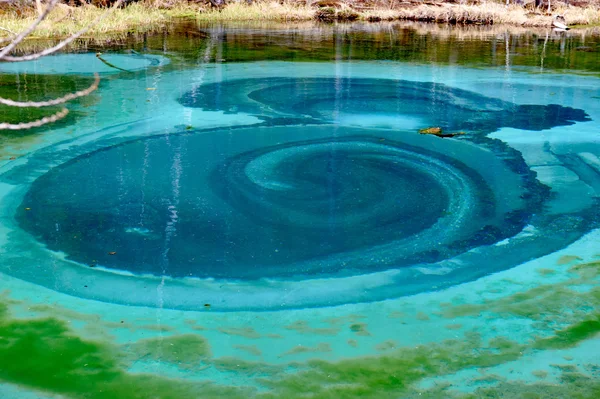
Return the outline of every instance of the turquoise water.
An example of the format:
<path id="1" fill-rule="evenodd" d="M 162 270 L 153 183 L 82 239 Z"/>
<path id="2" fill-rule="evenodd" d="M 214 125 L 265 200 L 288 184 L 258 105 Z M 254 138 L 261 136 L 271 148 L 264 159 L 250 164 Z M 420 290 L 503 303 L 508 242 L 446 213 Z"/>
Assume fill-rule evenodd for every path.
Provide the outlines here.
<path id="1" fill-rule="evenodd" d="M 350 56 L 277 61 L 258 53 L 253 62 L 226 62 L 229 55 L 244 54 L 243 44 L 228 50 L 225 30 L 210 30 L 195 60 L 182 48 L 138 51 L 106 50 L 100 60 L 92 53 L 61 54 L 30 63 L 0 65 L 3 79 L 16 78 L 19 96 L 33 96 L 21 82 L 32 77 L 63 83 L 101 73 L 101 88 L 85 102 L 72 105 L 76 119 L 22 136 L 4 135 L 0 168 L 0 270 L 4 290 L 0 318 L 0 381 L 0 396 L 10 398 L 71 397 L 75 398 L 308 397 L 436 398 L 487 397 L 594 398 L 600 388 L 596 355 L 600 293 L 598 286 L 600 167 L 598 77 L 581 69 L 568 73 L 537 65 L 502 65 L 462 62 L 406 62 L 365 50 L 361 28 L 334 33 L 356 39 L 357 60 Z M 283 40 L 290 49 L 316 35 L 316 27 L 295 31 L 231 30 L 251 43 Z M 317 48 L 353 53 L 335 41 L 317 40 Z M 575 38 L 553 37 L 541 57 L 558 57 L 554 43 Z M 491 37 L 458 45 L 479 49 L 496 44 Z M 431 127 L 440 127 L 447 138 L 418 132 Z M 370 42 L 386 44 L 375 28 Z M 180 46 L 195 40 L 179 37 Z M 404 51 L 432 51 L 415 46 Z"/>

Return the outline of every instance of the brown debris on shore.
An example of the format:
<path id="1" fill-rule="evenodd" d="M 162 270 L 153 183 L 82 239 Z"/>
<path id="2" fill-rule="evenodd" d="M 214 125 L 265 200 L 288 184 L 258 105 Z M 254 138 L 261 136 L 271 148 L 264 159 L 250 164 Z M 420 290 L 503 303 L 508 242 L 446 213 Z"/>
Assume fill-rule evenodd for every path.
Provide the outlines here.
<path id="1" fill-rule="evenodd" d="M 590 25 L 600 23 L 600 4 L 577 0 L 579 7 L 553 0 L 542 0 L 537 8 L 534 0 L 512 0 L 508 6 L 503 2 L 494 2 L 447 0 L 409 0 L 405 1 L 387 0 L 256 0 L 252 2 L 229 0 L 219 0 L 220 7 L 213 6 L 214 0 L 141 0 L 116 10 L 111 17 L 92 30 L 90 34 L 107 34 L 139 30 L 146 31 L 165 26 L 177 18 L 187 18 L 208 22 L 245 21 L 262 21 L 277 22 L 318 21 L 328 23 L 354 21 L 376 22 L 402 20 L 467 25 L 508 25 L 524 27 L 538 27 L 551 28 L 556 15 L 562 16 L 568 25 Z M 103 10 L 101 2 L 96 6 L 79 2 L 77 6 L 65 4 L 53 11 L 35 33 L 36 37 L 50 37 L 69 35 L 95 19 Z M 12 32 L 20 31 L 38 17 L 34 2 L 23 1 L 18 3 L 0 3 L 0 39 L 10 36 Z M 526 5 L 513 4 L 512 1 L 530 2 Z M 551 1 L 550 13 L 546 1 Z"/>

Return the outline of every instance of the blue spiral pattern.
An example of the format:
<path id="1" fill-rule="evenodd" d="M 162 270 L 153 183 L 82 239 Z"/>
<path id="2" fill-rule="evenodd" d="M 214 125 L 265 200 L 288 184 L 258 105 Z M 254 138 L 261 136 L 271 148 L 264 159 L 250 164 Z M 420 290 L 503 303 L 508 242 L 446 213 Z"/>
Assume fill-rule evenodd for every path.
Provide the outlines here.
<path id="1" fill-rule="evenodd" d="M 22 224 L 52 248 L 66 252 L 73 260 L 89 264 L 93 259 L 103 266 L 159 275 L 251 279 L 271 277 L 353 274 L 441 261 L 478 246 L 491 244 L 517 233 L 539 208 L 546 192 L 523 168 L 517 155 L 506 151 L 501 162 L 490 149 L 483 150 L 460 141 L 418 136 L 401 140 L 381 131 L 324 127 L 245 128 L 237 131 L 234 145 L 221 130 L 211 134 L 186 134 L 139 140 L 86 155 L 60 166 L 35 181 L 23 204 L 32 210 L 20 214 Z M 60 188 L 75 180 L 82 182 L 68 194 Z M 481 168 L 494 165 L 493 173 Z"/>
<path id="2" fill-rule="evenodd" d="M 502 127 L 510 127 L 518 129 L 536 131 L 591 120 L 584 110 L 554 104 L 546 105 L 519 105 L 438 83 L 386 79 L 342 78 L 268 78 L 242 79 L 202 85 L 183 95 L 179 101 L 185 106 L 230 113 L 242 112 L 252 114 L 266 120 L 286 116 L 303 117 L 308 121 L 343 122 L 347 116 L 366 115 L 370 118 L 379 115 L 392 118 L 400 116 L 417 119 L 419 127 L 438 126 L 449 131 L 462 131 L 474 133 L 491 133 Z"/>
<path id="3" fill-rule="evenodd" d="M 373 79 L 323 78 L 274 78 L 237 80 L 199 86 L 179 99 L 183 105 L 211 111 L 253 114 L 263 122 L 231 129 L 194 130 L 182 125 L 178 132 L 103 146 L 55 167 L 33 182 L 16 216 L 21 226 L 50 249 L 60 251 L 77 264 L 126 271 L 144 279 L 168 275 L 175 291 L 187 292 L 191 283 L 216 298 L 227 289 L 231 309 L 263 309 L 283 306 L 275 298 L 299 287 L 309 287 L 314 279 L 331 281 L 331 292 L 297 293 L 286 306 L 318 306 L 379 299 L 431 290 L 475 279 L 561 249 L 600 224 L 599 207 L 593 206 L 558 213 L 551 205 L 550 189 L 539 182 L 518 151 L 487 135 L 505 126 L 533 131 L 590 120 L 585 111 L 557 105 L 519 105 L 434 83 Z M 418 127 L 440 126 L 447 132 L 465 132 L 454 140 L 417 134 Z M 261 287 L 260 301 L 252 292 Z"/>

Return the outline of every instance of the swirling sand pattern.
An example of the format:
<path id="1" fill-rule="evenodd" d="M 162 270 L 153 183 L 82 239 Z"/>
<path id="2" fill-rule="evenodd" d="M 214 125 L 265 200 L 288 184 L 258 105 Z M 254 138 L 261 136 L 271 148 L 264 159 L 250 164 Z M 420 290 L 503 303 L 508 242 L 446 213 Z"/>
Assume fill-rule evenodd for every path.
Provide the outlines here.
<path id="1" fill-rule="evenodd" d="M 589 117 L 583 110 L 554 104 L 546 105 L 520 105 L 484 96 L 477 93 L 451 87 L 438 83 L 384 79 L 338 78 L 261 78 L 257 79 L 243 79 L 202 85 L 183 95 L 179 101 L 186 106 L 231 113 L 240 112 L 252 114 L 265 119 L 283 115 L 303 116 L 308 119 L 322 120 L 341 123 L 357 115 L 380 115 L 392 117 L 402 116 L 415 118 L 421 126 L 438 126 L 444 129 L 477 133 L 490 133 L 504 127 L 535 131 L 587 121 Z"/>
<path id="2" fill-rule="evenodd" d="M 320 259 L 287 266 L 279 272 L 284 274 L 338 271 L 347 268 L 374 270 L 448 258 L 456 249 L 449 245 L 460 238 L 465 239 L 485 230 L 489 236 L 481 235 L 479 243 L 492 242 L 505 235 L 502 220 L 494 220 L 496 209 L 495 196 L 478 173 L 461 163 L 443 155 L 389 141 L 381 142 L 368 136 L 343 140 L 335 139 L 298 143 L 262 149 L 235 157 L 212 174 L 212 184 L 218 193 L 238 211 L 253 219 L 258 226 L 271 226 L 293 237 L 295 256 L 288 260 L 310 259 L 319 256 L 338 255 L 328 260 Z M 279 264 L 283 259 L 265 259 L 261 262 Z M 510 226 L 518 231 L 521 226 Z M 302 256 L 299 251 L 311 254 Z"/>
<path id="3" fill-rule="evenodd" d="M 135 141 L 80 157 L 53 170 L 35 181 L 25 198 L 19 217 L 20 223 L 54 250 L 63 250 L 76 261 L 88 264 L 93 260 L 103 266 L 159 275 L 249 279 L 298 275 L 309 276 L 340 273 L 345 275 L 439 261 L 480 245 L 486 245 L 518 233 L 541 203 L 540 188 L 526 174 L 514 173 L 512 164 L 522 162 L 505 152 L 504 157 L 512 162 L 498 161 L 491 152 L 465 143 L 408 135 L 402 141 L 375 135 L 386 133 L 379 130 L 289 127 L 241 129 L 233 142 L 221 132 L 200 135 L 186 134 Z M 60 188 L 75 180 L 82 182 L 67 194 Z M 477 169 L 479 165 L 494 165 L 494 173 Z M 504 193 L 499 193 L 498 178 L 502 177 Z M 178 187 L 172 185 L 176 174 Z"/>
<path id="4" fill-rule="evenodd" d="M 264 120 L 260 124 L 232 129 L 196 130 L 186 125 L 174 134 L 95 146 L 35 180 L 16 215 L 20 225 L 51 249 L 64 252 L 70 262 L 131 272 L 141 281 L 168 275 L 164 288 L 171 292 L 166 307 L 187 308 L 198 306 L 203 299 L 186 296 L 192 288 L 227 310 L 307 307 L 377 300 L 436 289 L 472 280 L 563 248 L 597 225 L 597 210 L 585 206 L 573 212 L 551 212 L 549 188 L 541 184 L 518 151 L 486 134 L 504 126 L 535 130 L 590 120 L 584 111 L 556 105 L 517 105 L 439 84 L 378 79 L 314 78 L 241 79 L 201 86 L 181 97 L 183 104 L 215 111 L 250 113 Z M 457 139 L 448 140 L 416 134 L 415 125 L 466 131 Z M 152 298 L 130 278 L 118 280 L 138 294 L 127 299 L 146 306 Z M 112 293 L 87 289 L 76 294 L 112 299 Z M 394 130 L 371 122 L 395 119 Z M 60 189 L 74 181 L 82 182 L 70 193 Z M 107 275 L 104 268 L 85 271 L 98 277 Z M 349 120 L 367 125 L 360 128 L 347 127 Z M 286 303 L 276 299 L 285 294 Z"/>

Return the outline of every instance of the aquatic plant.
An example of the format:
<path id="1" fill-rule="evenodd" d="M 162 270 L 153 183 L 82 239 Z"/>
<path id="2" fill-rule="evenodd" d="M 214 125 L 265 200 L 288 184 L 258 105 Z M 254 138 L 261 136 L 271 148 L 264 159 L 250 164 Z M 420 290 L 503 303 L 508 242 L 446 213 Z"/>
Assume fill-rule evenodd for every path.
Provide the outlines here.
<path id="1" fill-rule="evenodd" d="M 577 273 L 585 269 L 584 263 L 559 266 L 573 273 L 567 280 L 549 283 L 485 302 L 472 310 L 475 320 L 486 317 L 482 310 L 492 313 L 513 312 L 527 303 L 538 311 L 526 316 L 539 319 L 544 314 L 548 317 L 547 336 L 530 338 L 520 342 L 495 333 L 490 335 L 467 330 L 455 338 L 436 343 L 408 347 L 389 341 L 379 344 L 382 354 L 334 361 L 314 360 L 278 365 L 261 362 L 249 362 L 240 358 L 215 358 L 210 349 L 211 340 L 197 335 L 171 333 L 165 336 L 117 344 L 111 337 L 95 340 L 81 338 L 80 332 L 61 318 L 67 317 L 73 322 L 84 319 L 102 329 L 109 328 L 105 321 L 58 307 L 40 306 L 35 308 L 40 315 L 33 318 L 16 318 L 13 313 L 26 304 L 12 299 L 5 292 L 0 302 L 0 380 L 63 395 L 70 398 L 115 399 L 155 397 L 165 399 L 186 397 L 275 398 L 301 398 L 310 392 L 314 398 L 345 398 L 444 397 L 460 399 L 526 394 L 536 391 L 539 398 L 555 398 L 571 391 L 573 398 L 594 398 L 599 386 L 591 368 L 584 364 L 579 367 L 569 364 L 549 365 L 560 371 L 561 385 L 544 382 L 548 374 L 542 370 L 535 370 L 539 382 L 510 382 L 497 375 L 487 374 L 478 379 L 487 382 L 472 393 L 462 393 L 443 383 L 445 377 L 465 370 L 493 368 L 539 352 L 571 348 L 594 339 L 600 331 L 598 317 L 578 310 L 578 303 L 583 302 L 596 307 L 600 301 L 598 290 L 577 290 L 570 293 L 579 297 L 577 301 L 556 301 L 550 292 L 562 292 L 566 286 L 581 287 L 598 280 L 581 280 Z M 235 387 L 207 382 L 186 381 L 154 374 L 131 373 L 128 369 L 132 363 L 141 361 L 163 362 L 201 374 L 204 367 L 212 367 L 229 376 L 239 374 L 246 382 Z M 285 357 L 305 354 L 329 352 L 331 348 L 327 342 L 317 345 L 292 347 Z M 358 332 L 366 330 L 354 316 L 330 322 L 336 325 L 346 323 L 351 331 Z M 465 305 L 450 304 L 443 307 L 448 312 L 444 317 L 465 318 Z M 436 377 L 440 382 L 429 388 L 420 387 L 420 382 Z M 557 320 L 562 324 L 557 330 L 553 328 Z M 523 313 L 512 313 L 512 317 L 523 317 Z M 561 314 L 567 315 L 562 322 L 557 316 Z"/>
<path id="2" fill-rule="evenodd" d="M 183 397 L 196 397 L 202 393 L 211 396 L 217 394 L 238 397 L 236 389 L 221 388 L 214 390 L 210 386 L 146 374 L 134 374 L 127 372 L 125 357 L 114 343 L 93 341 L 80 338 L 65 322 L 52 317 L 29 319 L 15 319 L 8 313 L 7 305 L 3 304 L 0 315 L 0 380 L 75 398 L 106 399 L 146 399 L 150 397 L 165 399 L 179 399 Z M 203 341 L 185 336 L 164 340 L 168 345 L 174 342 L 178 344 L 177 348 L 170 352 L 161 352 L 161 359 L 178 362 L 191 360 L 200 343 L 200 357 L 207 354 Z M 141 341 L 134 349 L 144 352 L 158 349 L 149 341 Z"/>

